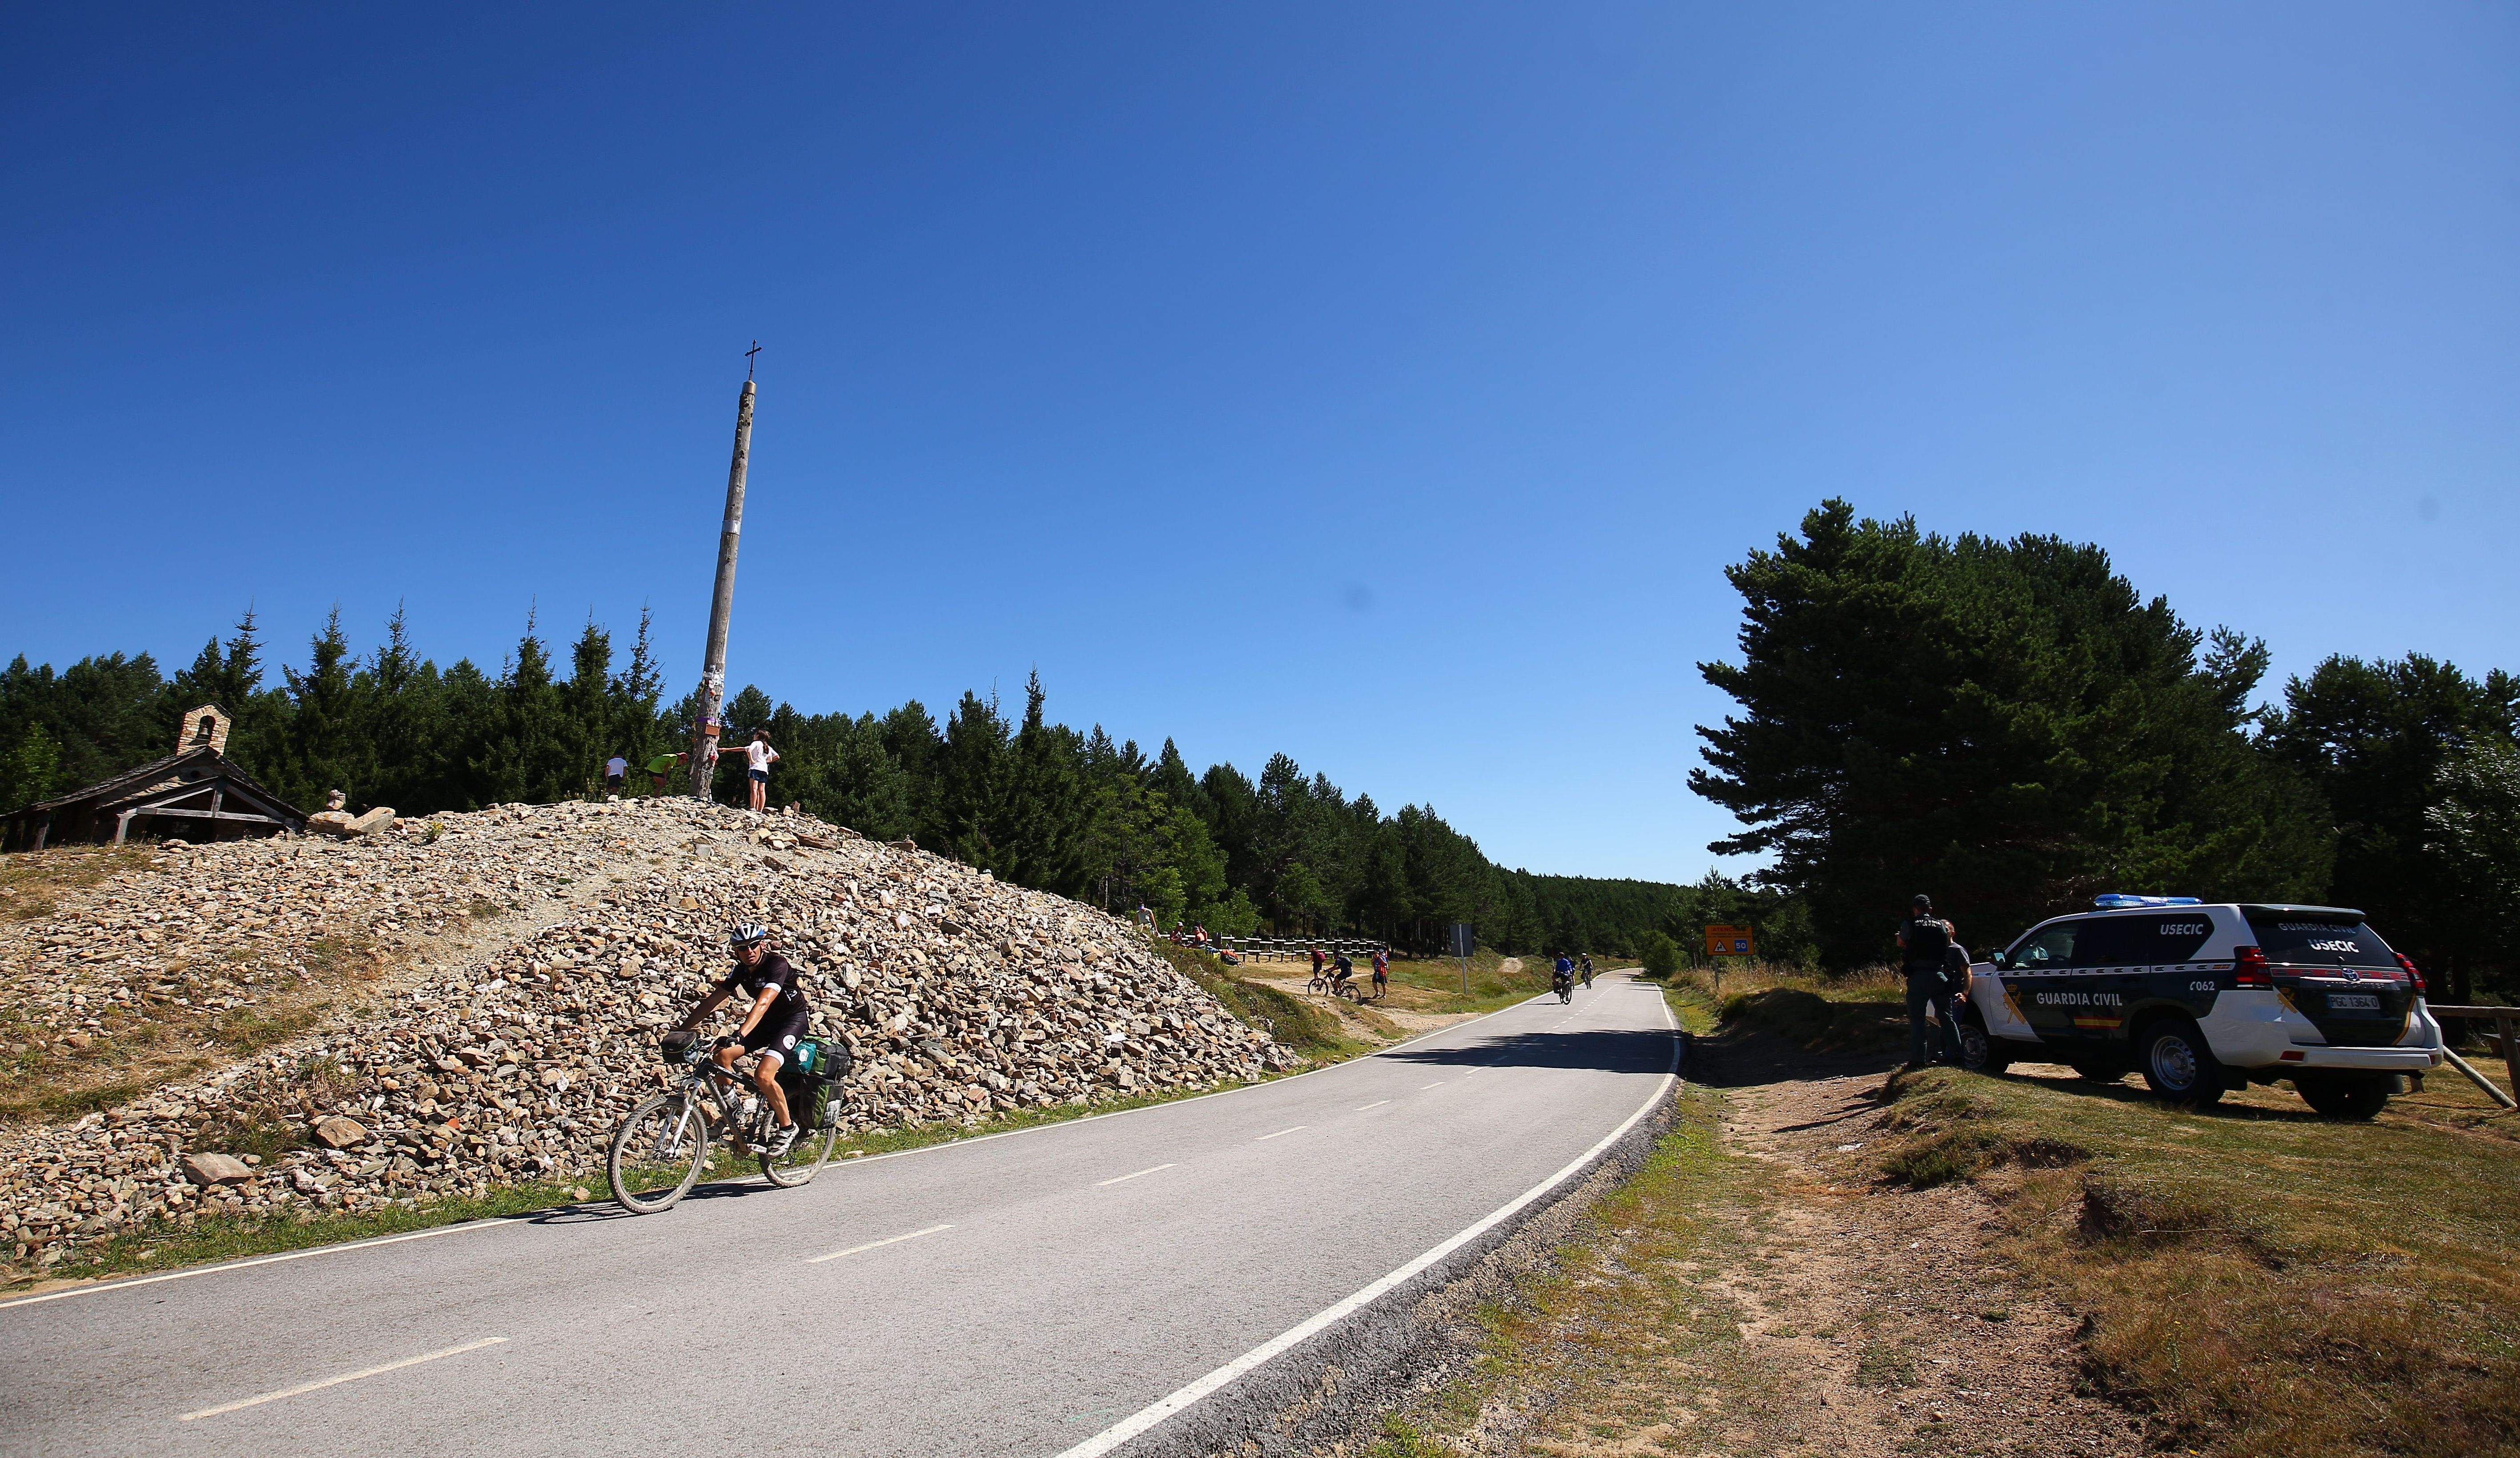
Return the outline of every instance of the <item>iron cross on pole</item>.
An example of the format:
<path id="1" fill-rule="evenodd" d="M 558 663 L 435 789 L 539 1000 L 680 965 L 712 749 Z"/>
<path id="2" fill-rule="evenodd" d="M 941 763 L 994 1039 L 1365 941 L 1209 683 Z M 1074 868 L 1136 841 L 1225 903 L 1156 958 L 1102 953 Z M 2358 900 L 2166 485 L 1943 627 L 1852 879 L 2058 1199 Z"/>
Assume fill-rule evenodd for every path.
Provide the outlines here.
<path id="1" fill-rule="evenodd" d="M 756 339 L 752 343 L 751 348 L 746 351 L 747 365 L 747 381 L 751 380 L 753 376 L 754 358 L 760 351 L 761 347 Z"/>

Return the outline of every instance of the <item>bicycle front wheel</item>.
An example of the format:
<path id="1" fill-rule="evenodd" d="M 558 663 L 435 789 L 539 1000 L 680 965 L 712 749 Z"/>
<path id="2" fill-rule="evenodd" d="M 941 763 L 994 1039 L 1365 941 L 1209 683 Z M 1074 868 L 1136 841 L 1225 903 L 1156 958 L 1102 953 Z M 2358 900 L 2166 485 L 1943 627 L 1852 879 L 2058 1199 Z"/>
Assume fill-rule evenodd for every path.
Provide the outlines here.
<path id="1" fill-rule="evenodd" d="M 760 1160 L 764 1175 L 773 1184 L 782 1187 L 795 1187 L 808 1183 L 830 1159 L 835 1145 L 838 1128 L 834 1126 L 822 1129 L 800 1128 L 796 1139 L 785 1155 L 773 1156 L 765 1152 Z"/>
<path id="2" fill-rule="evenodd" d="M 660 1213 L 674 1206 L 697 1181 L 707 1160 L 708 1123 L 704 1113 L 685 1093 L 656 1094 L 637 1105 L 616 1128 L 608 1157 L 608 1176 L 614 1199 L 626 1210 L 639 1215 Z"/>

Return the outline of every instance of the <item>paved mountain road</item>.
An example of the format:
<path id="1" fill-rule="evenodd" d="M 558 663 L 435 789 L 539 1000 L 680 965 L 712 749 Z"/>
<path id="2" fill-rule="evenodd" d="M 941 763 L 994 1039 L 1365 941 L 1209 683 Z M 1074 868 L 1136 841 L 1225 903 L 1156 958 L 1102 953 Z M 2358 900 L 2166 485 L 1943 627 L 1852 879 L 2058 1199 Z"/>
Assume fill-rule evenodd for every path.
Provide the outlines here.
<path id="1" fill-rule="evenodd" d="M 841 1166 L 795 1191 L 747 1182 L 701 1188 L 666 1215 L 633 1218 L 608 1205 L 0 1304 L 0 1454 L 546 1454 L 688 1448 L 698 1454 L 792 1447 L 892 1458 L 1062 1455 L 1384 1277 L 1543 1184 L 1639 1114 L 1674 1068 L 1677 1042 L 1655 987 L 1607 978 L 1566 1007 L 1545 997 L 1321 1073 L 1203 1099 Z"/>

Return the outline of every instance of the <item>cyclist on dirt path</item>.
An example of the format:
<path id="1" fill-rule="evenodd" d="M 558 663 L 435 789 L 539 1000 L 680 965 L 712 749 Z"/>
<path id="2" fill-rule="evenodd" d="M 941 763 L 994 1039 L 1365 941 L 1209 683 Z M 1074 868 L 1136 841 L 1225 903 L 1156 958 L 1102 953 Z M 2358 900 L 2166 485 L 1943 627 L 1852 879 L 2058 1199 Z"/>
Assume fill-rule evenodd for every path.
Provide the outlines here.
<path id="1" fill-rule="evenodd" d="M 1334 970 L 1331 980 L 1331 989 L 1333 994 L 1353 980 L 1353 964 L 1351 958 L 1343 951 L 1336 955 L 1333 964 Z"/>
<path id="2" fill-rule="evenodd" d="M 693 1033 L 718 1008 L 740 993 L 752 1000 L 737 1037 L 719 1038 L 713 1057 L 719 1066 L 731 1071 L 737 1058 L 745 1052 L 760 1054 L 752 1081 L 780 1126 L 768 1153 L 775 1157 L 788 1153 L 798 1133 L 777 1074 L 799 1039 L 805 1036 L 811 1011 L 802 995 L 795 971 L 784 957 L 768 949 L 769 931 L 765 926 L 748 922 L 735 927 L 728 940 L 736 967 L 712 988 L 678 1028 Z"/>
<path id="3" fill-rule="evenodd" d="M 1311 959 L 1314 978 L 1321 978 L 1324 974 L 1327 956 L 1317 944 L 1310 948 Z"/>

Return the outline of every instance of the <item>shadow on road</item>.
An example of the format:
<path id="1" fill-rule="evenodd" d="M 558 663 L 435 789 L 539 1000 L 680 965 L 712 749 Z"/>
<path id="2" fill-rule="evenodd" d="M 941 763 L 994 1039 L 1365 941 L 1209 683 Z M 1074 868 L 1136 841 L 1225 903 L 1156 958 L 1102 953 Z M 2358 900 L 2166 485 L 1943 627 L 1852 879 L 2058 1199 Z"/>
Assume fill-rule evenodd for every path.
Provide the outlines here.
<path id="1" fill-rule="evenodd" d="M 593 1200 L 528 1214 L 518 1217 L 528 1224 L 572 1226 L 635 1218 L 639 1215 L 608 1200 Z M 682 1203 L 733 1199 L 768 1192 L 774 1189 L 766 1180 L 740 1178 L 730 1180 L 698 1184 L 685 1195 Z"/>
<path id="2" fill-rule="evenodd" d="M 1580 1032 L 1537 1032 L 1512 1035 L 1463 1046 L 1409 1047 L 1378 1055 L 1386 1059 L 1434 1066 L 1497 1066 L 1596 1069 L 1615 1072 L 1660 1074 L 1671 1068 L 1676 1034 L 1658 1030 L 1598 1030 Z"/>

